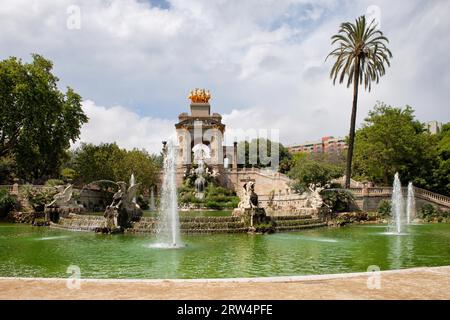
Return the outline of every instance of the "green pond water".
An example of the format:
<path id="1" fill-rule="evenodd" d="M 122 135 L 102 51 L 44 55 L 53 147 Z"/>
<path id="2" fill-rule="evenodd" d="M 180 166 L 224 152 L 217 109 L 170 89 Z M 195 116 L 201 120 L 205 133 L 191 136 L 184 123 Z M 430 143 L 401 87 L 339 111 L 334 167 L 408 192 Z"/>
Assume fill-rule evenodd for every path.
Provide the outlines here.
<path id="1" fill-rule="evenodd" d="M 103 235 L 85 232 L 76 232 L 24 225 L 10 224 L 0 224 L 0 277 L 68 277 L 67 268 L 73 264 L 80 268 L 82 278 L 215 278 L 296 275 L 342 273 L 366 271 L 369 266 L 376 265 L 382 270 L 409 268 L 413 267 L 450 265 L 450 224 L 413 225 L 408 227 L 408 235 L 396 236 L 384 234 L 386 227 L 378 225 L 365 225 L 351 226 L 334 229 L 323 228 L 290 233 L 277 233 L 269 235 L 229 234 L 201 235 L 187 235 L 181 236 L 187 247 L 180 249 L 159 249 L 150 247 L 157 241 L 153 235 Z"/>

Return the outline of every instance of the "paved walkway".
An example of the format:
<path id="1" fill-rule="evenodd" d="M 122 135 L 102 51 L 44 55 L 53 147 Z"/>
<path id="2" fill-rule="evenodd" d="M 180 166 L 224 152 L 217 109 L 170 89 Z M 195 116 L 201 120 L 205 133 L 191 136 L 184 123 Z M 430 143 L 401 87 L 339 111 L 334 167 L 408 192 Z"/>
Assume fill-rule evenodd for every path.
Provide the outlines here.
<path id="1" fill-rule="evenodd" d="M 385 271 L 380 273 L 379 289 L 368 289 L 368 283 L 377 287 L 376 274 L 364 273 L 329 275 L 266 278 L 238 279 L 208 279 L 186 280 L 81 280 L 80 289 L 69 289 L 67 285 L 67 279 L 7 278 L 0 278 L 0 299 L 225 299 L 364 299 L 450 299 L 450 266 L 445 267 L 419 268 L 394 271 Z"/>

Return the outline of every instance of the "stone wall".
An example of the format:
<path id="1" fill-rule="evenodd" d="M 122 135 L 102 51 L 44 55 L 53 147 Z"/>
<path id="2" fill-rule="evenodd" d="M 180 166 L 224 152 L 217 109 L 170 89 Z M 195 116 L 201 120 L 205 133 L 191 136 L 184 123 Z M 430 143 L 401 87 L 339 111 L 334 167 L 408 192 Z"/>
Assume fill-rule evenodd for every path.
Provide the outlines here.
<path id="1" fill-rule="evenodd" d="M 349 190 L 354 194 L 356 209 L 367 211 L 377 211 L 380 202 L 384 200 L 391 201 L 392 188 L 388 187 L 384 187 L 382 188 L 353 188 Z M 418 211 L 424 204 L 430 204 L 441 210 L 450 210 L 450 197 L 448 197 L 430 192 L 426 190 L 418 188 L 414 188 L 415 192 L 416 207 Z M 403 194 L 407 196 L 407 188 L 403 188 Z"/>
<path id="2" fill-rule="evenodd" d="M 83 188 L 80 192 L 80 196 L 78 202 L 79 203 L 83 205 L 88 211 L 103 211 L 109 203 L 106 203 L 103 194 L 100 190 L 84 189 Z"/>
<path id="3" fill-rule="evenodd" d="M 243 186 L 249 180 L 255 182 L 255 193 L 259 195 L 267 194 L 273 191 L 278 195 L 290 194 L 291 190 L 289 186 L 290 179 L 283 174 L 269 170 L 254 168 L 238 168 L 240 169 L 226 171 L 223 183 L 228 187 L 236 191 L 239 196 L 242 192 Z"/>

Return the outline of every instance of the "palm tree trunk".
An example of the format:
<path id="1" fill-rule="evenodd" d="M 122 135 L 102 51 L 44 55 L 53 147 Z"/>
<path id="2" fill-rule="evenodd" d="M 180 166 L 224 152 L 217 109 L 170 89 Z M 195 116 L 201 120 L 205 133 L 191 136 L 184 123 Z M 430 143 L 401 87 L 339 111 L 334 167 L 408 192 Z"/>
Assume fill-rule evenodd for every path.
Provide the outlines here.
<path id="1" fill-rule="evenodd" d="M 360 62 L 359 57 L 356 62 L 354 77 L 354 85 L 353 102 L 350 127 L 349 138 L 348 150 L 347 155 L 345 181 L 345 187 L 346 189 L 350 188 L 350 182 L 352 170 L 352 161 L 354 144 L 355 132 L 355 128 L 357 109 L 358 94 L 359 82 Z"/>

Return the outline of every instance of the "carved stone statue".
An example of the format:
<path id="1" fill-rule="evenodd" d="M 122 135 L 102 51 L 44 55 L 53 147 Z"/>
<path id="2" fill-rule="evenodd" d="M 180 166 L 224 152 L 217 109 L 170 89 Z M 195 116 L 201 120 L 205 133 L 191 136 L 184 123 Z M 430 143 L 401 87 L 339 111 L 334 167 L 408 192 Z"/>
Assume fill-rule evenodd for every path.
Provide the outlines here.
<path id="1" fill-rule="evenodd" d="M 193 103 L 208 103 L 211 96 L 210 91 L 208 90 L 196 88 L 195 90 L 190 91 L 190 95 L 188 97 L 191 101 Z"/>
<path id="2" fill-rule="evenodd" d="M 248 227 L 248 233 L 265 232 L 269 232 L 273 231 L 273 222 L 270 217 L 267 216 L 264 208 L 260 208 L 258 201 L 258 196 L 255 192 L 255 182 L 248 180 L 243 186 L 241 200 L 238 205 L 238 208 L 234 208 L 232 215 L 235 217 L 240 217 L 242 222 Z M 261 224 L 266 225 L 261 229 Z M 270 225 L 270 228 L 266 228 L 267 225 Z"/>
<path id="3" fill-rule="evenodd" d="M 73 185 L 69 184 L 65 187 L 61 185 L 59 186 L 54 187 L 58 190 L 58 193 L 54 196 L 53 197 L 53 201 L 48 204 L 47 207 L 60 207 L 69 205 L 72 199 L 73 191 Z"/>
<path id="4" fill-rule="evenodd" d="M 127 184 L 124 182 L 117 182 L 118 187 L 118 191 L 114 194 L 112 202 L 106 209 L 104 215 L 106 219 L 106 227 L 111 233 L 118 229 L 122 230 L 129 227 L 131 221 L 138 217 L 142 216 L 142 211 L 139 206 L 133 200 L 136 196 L 137 187 L 139 186 L 139 183 L 131 186 L 127 188 Z"/>
<path id="5" fill-rule="evenodd" d="M 254 190 L 255 183 L 251 181 L 247 181 L 243 186 L 243 194 L 241 200 L 238 205 L 238 208 L 243 209 L 253 209 L 258 208 L 258 197 Z"/>
<path id="6" fill-rule="evenodd" d="M 58 190 L 58 193 L 53 196 L 53 200 L 44 207 L 45 217 L 46 221 L 58 222 L 60 217 L 64 217 L 71 213 L 81 213 L 84 209 L 82 205 L 78 205 L 73 198 L 73 191 L 74 193 L 73 185 L 69 184 L 65 186 L 62 185 L 54 187 Z"/>
<path id="7" fill-rule="evenodd" d="M 310 184 L 308 187 L 310 191 L 308 195 L 308 202 L 309 206 L 315 209 L 320 209 L 323 205 L 324 203 L 321 195 L 320 194 L 325 188 L 320 186 L 320 184 Z"/>

